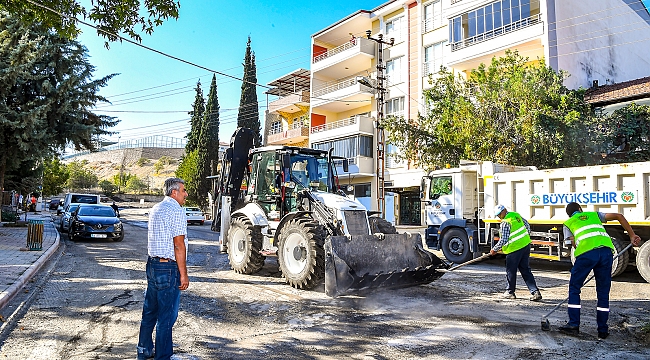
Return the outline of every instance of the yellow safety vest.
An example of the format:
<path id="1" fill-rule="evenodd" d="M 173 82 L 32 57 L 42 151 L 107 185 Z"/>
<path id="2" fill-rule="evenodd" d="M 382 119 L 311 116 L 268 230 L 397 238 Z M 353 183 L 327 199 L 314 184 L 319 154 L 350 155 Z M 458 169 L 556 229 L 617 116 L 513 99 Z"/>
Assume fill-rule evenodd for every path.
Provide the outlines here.
<path id="1" fill-rule="evenodd" d="M 510 224 L 510 235 L 507 243 L 503 245 L 502 250 L 504 254 L 508 254 L 521 249 L 525 247 L 531 243 L 531 239 L 525 225 L 522 217 L 518 213 L 514 212 L 508 212 L 502 221 L 506 222 Z"/>
<path id="2" fill-rule="evenodd" d="M 575 214 L 563 224 L 574 234 L 574 240 L 576 244 L 576 248 L 574 254 L 577 257 L 586 252 L 599 247 L 609 247 L 614 251 L 615 249 L 610 237 L 607 233 L 599 217 L 597 212 L 581 212 Z"/>

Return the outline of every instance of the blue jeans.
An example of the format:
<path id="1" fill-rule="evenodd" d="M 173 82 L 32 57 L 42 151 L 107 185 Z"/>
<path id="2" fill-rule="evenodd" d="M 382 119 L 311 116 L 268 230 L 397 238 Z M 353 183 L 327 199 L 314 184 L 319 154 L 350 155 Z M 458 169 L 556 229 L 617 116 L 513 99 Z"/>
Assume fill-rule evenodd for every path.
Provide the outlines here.
<path id="1" fill-rule="evenodd" d="M 531 294 L 538 290 L 538 289 L 529 264 L 530 252 L 531 245 L 527 245 L 526 247 L 513 252 L 506 255 L 506 276 L 508 284 L 507 292 L 514 294 L 516 289 L 517 269 L 520 272 Z"/>
<path id="2" fill-rule="evenodd" d="M 180 297 L 180 275 L 176 261 L 160 262 L 159 259 L 150 257 L 146 266 L 146 272 L 148 284 L 144 302 L 137 349 L 138 359 L 146 359 L 155 353 L 155 359 L 168 359 L 173 355 L 172 328 L 178 316 Z M 152 339 L 153 328 L 156 327 L 155 348 Z"/>
<path id="3" fill-rule="evenodd" d="M 609 314 L 609 296 L 611 285 L 611 275 L 613 260 L 612 250 L 607 247 L 601 247 L 586 252 L 577 257 L 571 271 L 571 276 L 569 284 L 569 299 L 568 304 L 569 326 L 580 326 L 580 314 L 581 306 L 580 295 L 583 284 L 592 269 L 595 275 L 597 299 L 597 318 L 598 332 L 608 333 L 608 327 L 607 323 Z"/>

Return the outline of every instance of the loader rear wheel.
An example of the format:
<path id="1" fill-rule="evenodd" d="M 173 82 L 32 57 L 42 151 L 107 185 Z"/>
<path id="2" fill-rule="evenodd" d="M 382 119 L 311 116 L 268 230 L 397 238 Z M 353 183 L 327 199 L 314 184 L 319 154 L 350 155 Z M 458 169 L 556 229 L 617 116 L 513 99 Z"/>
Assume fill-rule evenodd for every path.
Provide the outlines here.
<path id="1" fill-rule="evenodd" d="M 612 273 L 611 271 L 612 278 L 621 274 L 626 270 L 629 263 L 629 251 L 624 252 L 618 258 L 614 259 L 612 265 Z M 612 242 L 615 248 L 614 257 L 627 246 L 617 237 L 611 236 Z M 572 264 L 575 264 L 575 248 L 572 247 L 571 252 L 571 258 Z M 590 274 L 594 274 L 591 271 Z"/>
<path id="2" fill-rule="evenodd" d="M 305 217 L 293 219 L 283 227 L 279 236 L 278 251 L 278 261 L 280 269 L 287 282 L 294 288 L 303 289 L 310 289 L 316 286 L 323 279 L 325 262 L 324 253 L 324 247 L 325 233 L 322 227 L 310 218 Z"/>
<path id="3" fill-rule="evenodd" d="M 646 241 L 640 248 L 637 254 L 636 261 L 637 270 L 646 281 L 646 282 L 650 283 L 650 241 Z"/>
<path id="4" fill-rule="evenodd" d="M 445 233 L 442 239 L 442 251 L 448 261 L 458 264 L 466 262 L 472 259 L 473 254 L 470 250 L 469 241 L 465 231 L 458 229 L 451 229 Z"/>
<path id="5" fill-rule="evenodd" d="M 264 264 L 265 257 L 260 254 L 262 246 L 263 237 L 259 228 L 254 226 L 247 218 L 238 217 L 232 219 L 227 239 L 228 243 L 227 249 L 229 261 L 232 268 L 236 273 L 245 274 L 252 274 L 260 270 Z"/>
<path id="6" fill-rule="evenodd" d="M 369 220 L 370 228 L 373 234 L 375 233 L 392 234 L 396 234 L 398 233 L 394 225 L 388 221 L 382 218 L 378 217 L 369 217 L 368 220 Z"/>

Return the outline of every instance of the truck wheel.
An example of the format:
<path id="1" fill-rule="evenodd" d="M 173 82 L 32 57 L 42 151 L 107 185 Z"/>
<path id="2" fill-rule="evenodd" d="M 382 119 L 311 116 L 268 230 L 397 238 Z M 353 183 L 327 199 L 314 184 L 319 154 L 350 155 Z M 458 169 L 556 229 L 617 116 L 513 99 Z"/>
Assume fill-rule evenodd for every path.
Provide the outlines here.
<path id="1" fill-rule="evenodd" d="M 638 271 L 641 275 L 646 281 L 646 282 L 650 283 L 650 241 L 646 241 L 640 248 L 637 254 L 636 260 L 636 264 Z"/>
<path id="2" fill-rule="evenodd" d="M 263 267 L 265 258 L 260 252 L 262 247 L 263 237 L 259 228 L 254 227 L 249 219 L 240 217 L 232 218 L 227 238 L 228 242 L 227 252 L 230 264 L 232 268 L 236 273 L 245 274 L 252 274 L 258 271 Z"/>
<path id="3" fill-rule="evenodd" d="M 398 233 L 394 225 L 393 225 L 388 221 L 382 218 L 378 217 L 369 217 L 368 219 L 372 233 L 396 234 Z"/>
<path id="4" fill-rule="evenodd" d="M 468 237 L 464 230 L 456 229 L 451 229 L 444 234 L 442 241 L 442 248 L 444 256 L 449 261 L 458 264 L 466 262 L 472 259 L 473 255 L 470 249 Z"/>
<path id="5" fill-rule="evenodd" d="M 310 289 L 314 287 L 321 281 L 324 276 L 324 268 L 325 264 L 324 251 L 324 246 L 325 234 L 322 228 L 313 220 L 309 218 L 298 218 L 290 221 L 283 227 L 279 236 L 278 251 L 278 261 L 280 269 L 287 282 L 294 288 L 303 289 Z"/>
<path id="6" fill-rule="evenodd" d="M 629 263 L 629 252 L 627 251 L 617 258 L 613 260 L 612 267 L 612 277 L 618 276 L 623 273 L 626 269 Z M 625 248 L 625 244 L 617 237 L 611 237 L 615 250 L 614 256 L 616 256 L 619 252 Z M 575 264 L 575 248 L 571 247 L 571 258 L 572 264 Z"/>

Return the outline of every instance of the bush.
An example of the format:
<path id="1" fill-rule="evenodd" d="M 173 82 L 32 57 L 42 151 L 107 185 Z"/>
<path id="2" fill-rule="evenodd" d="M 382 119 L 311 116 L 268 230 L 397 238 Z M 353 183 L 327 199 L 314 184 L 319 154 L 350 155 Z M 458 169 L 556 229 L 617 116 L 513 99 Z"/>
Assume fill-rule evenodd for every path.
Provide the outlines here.
<path id="1" fill-rule="evenodd" d="M 2 210 L 1 213 L 1 221 L 8 222 L 15 222 L 18 220 L 18 216 L 17 213 L 11 210 Z"/>
<path id="2" fill-rule="evenodd" d="M 149 163 L 149 159 L 142 157 L 136 162 L 137 167 L 138 166 L 141 167 Z"/>
<path id="3" fill-rule="evenodd" d="M 118 188 L 115 184 L 110 181 L 106 180 L 102 180 L 99 184 L 99 186 L 102 190 L 105 195 L 110 196 L 114 195 Z"/>

